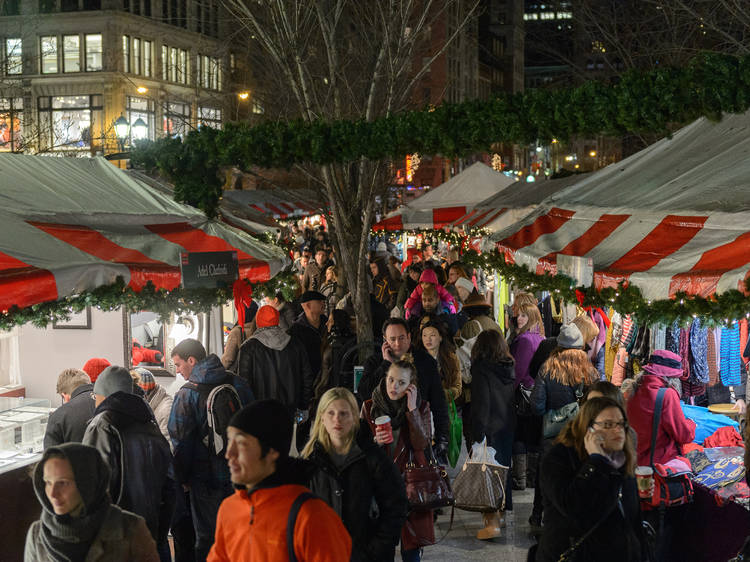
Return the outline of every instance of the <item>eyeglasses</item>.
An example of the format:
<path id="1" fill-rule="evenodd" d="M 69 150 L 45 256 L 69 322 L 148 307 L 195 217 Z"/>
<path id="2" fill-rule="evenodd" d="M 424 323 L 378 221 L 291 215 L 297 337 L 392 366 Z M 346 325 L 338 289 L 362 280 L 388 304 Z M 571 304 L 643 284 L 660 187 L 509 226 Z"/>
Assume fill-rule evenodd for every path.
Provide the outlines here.
<path id="1" fill-rule="evenodd" d="M 629 427 L 628 423 L 625 421 L 616 422 L 608 420 L 600 422 L 594 421 L 591 425 L 596 425 L 601 427 L 606 430 L 612 429 L 616 427 L 619 429 L 627 430 Z"/>

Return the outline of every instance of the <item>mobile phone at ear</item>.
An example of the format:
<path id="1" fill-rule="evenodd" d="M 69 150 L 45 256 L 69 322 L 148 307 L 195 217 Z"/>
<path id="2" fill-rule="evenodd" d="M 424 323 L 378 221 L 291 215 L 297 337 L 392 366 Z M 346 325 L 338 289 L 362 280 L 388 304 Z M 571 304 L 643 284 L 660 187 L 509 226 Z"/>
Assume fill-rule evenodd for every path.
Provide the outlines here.
<path id="1" fill-rule="evenodd" d="M 593 427 L 589 427 L 588 430 L 591 433 L 596 433 L 596 431 Z"/>

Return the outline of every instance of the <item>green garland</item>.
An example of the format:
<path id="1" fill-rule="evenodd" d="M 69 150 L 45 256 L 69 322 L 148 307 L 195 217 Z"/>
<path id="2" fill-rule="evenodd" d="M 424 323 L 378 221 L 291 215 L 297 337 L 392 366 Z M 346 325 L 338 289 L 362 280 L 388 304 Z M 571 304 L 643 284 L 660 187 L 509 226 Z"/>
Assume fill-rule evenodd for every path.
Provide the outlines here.
<path id="1" fill-rule="evenodd" d="M 164 319 L 168 319 L 171 313 L 194 312 L 209 312 L 213 307 L 223 305 L 232 299 L 232 289 L 186 289 L 179 287 L 172 290 L 158 289 L 149 281 L 138 293 L 127 285 L 122 277 L 118 277 L 114 283 L 55 301 L 50 301 L 23 308 L 15 306 L 0 315 L 0 330 L 9 330 L 15 326 L 30 323 L 38 327 L 45 327 L 54 321 L 68 320 L 72 313 L 80 312 L 89 306 L 111 311 L 123 306 L 129 313 L 144 310 L 156 312 Z M 282 292 L 287 300 L 292 300 L 297 293 L 297 275 L 291 271 L 284 271 L 265 283 L 252 284 L 254 298 L 273 295 L 278 291 Z"/>
<path id="2" fill-rule="evenodd" d="M 496 251 L 480 254 L 470 250 L 464 253 L 461 260 L 475 267 L 480 267 L 486 270 L 496 270 L 512 284 L 522 289 L 533 291 L 547 291 L 568 302 L 579 304 L 579 294 L 583 297 L 582 307 L 612 307 L 622 314 L 633 314 L 638 320 L 650 324 L 670 325 L 676 320 L 682 325 L 688 324 L 698 317 L 708 325 L 725 325 L 739 319 L 746 318 L 750 312 L 750 297 L 737 290 L 732 290 L 706 298 L 689 295 L 681 292 L 676 293 L 673 299 L 646 300 L 636 286 L 620 283 L 617 288 L 607 288 L 600 290 L 590 287 L 575 286 L 575 281 L 562 274 L 553 275 L 549 274 L 539 275 L 529 270 L 526 266 L 506 263 L 504 255 Z M 750 293 L 750 279 L 746 283 L 746 289 Z"/>
<path id="3" fill-rule="evenodd" d="M 463 247 L 465 243 L 475 237 L 480 237 L 489 236 L 491 233 L 489 229 L 481 228 L 468 228 L 464 230 L 464 235 L 452 230 L 447 231 L 442 229 L 414 229 L 389 231 L 381 230 L 371 230 L 370 233 L 372 237 L 381 237 L 391 235 L 397 235 L 406 234 L 412 236 L 421 236 L 426 240 L 432 243 L 436 240 L 448 243 L 452 246 L 459 248 Z"/>

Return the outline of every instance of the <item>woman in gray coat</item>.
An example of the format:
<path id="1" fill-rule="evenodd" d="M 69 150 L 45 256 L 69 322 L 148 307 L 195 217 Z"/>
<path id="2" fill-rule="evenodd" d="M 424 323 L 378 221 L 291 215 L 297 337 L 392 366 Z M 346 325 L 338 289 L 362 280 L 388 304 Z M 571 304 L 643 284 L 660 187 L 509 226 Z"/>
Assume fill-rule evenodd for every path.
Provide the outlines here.
<path id="1" fill-rule="evenodd" d="M 42 506 L 42 518 L 32 524 L 27 534 L 24 557 L 25 562 L 79 561 L 92 562 L 159 562 L 156 546 L 143 518 L 111 504 L 107 489 L 109 481 L 109 469 L 96 448 L 76 443 L 69 443 L 47 449 L 34 471 L 33 482 L 36 495 Z"/>

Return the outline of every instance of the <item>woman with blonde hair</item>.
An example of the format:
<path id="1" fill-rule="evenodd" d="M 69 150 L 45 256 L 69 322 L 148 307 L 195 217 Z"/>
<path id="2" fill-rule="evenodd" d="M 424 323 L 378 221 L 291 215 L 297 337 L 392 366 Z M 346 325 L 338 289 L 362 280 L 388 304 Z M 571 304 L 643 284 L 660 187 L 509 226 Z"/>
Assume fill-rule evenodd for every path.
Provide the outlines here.
<path id="1" fill-rule="evenodd" d="M 352 561 L 372 562 L 393 561 L 394 553 L 408 510 L 408 505 L 403 481 L 395 465 L 376 444 L 367 424 L 360 424 L 356 399 L 350 391 L 342 387 L 335 387 L 324 393 L 319 402 L 309 440 L 300 455 L 310 460 L 314 468 L 310 481 L 310 489 L 329 504 L 341 518 L 352 538 Z"/>
<path id="2" fill-rule="evenodd" d="M 620 403 L 609 398 L 598 397 L 587 400 L 576 418 L 566 425 L 542 463 L 541 486 L 545 501 L 545 525 L 535 557 L 536 562 L 557 561 L 567 554 L 565 559 L 588 560 L 608 560 L 618 562 L 638 562 L 644 559 L 644 545 L 640 507 L 634 472 L 636 458 L 626 414 Z"/>

